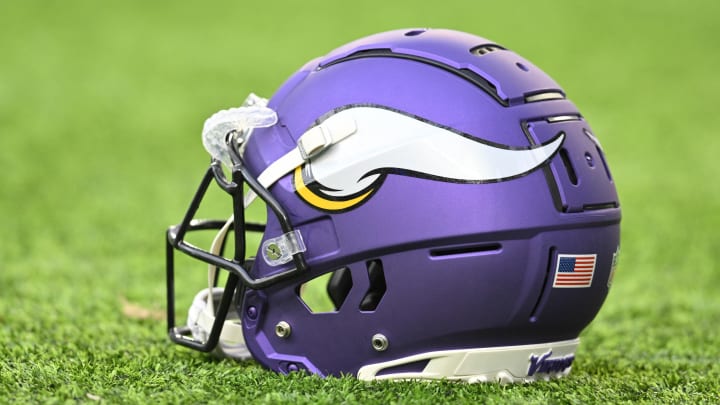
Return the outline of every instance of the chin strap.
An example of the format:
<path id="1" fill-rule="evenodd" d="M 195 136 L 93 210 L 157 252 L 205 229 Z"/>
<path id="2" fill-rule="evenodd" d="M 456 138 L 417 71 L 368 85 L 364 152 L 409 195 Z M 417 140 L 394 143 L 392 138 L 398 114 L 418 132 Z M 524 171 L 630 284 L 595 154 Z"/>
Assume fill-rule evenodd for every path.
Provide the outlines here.
<path id="1" fill-rule="evenodd" d="M 219 301 L 223 295 L 224 289 L 221 287 L 216 287 L 210 290 L 203 289 L 196 295 L 188 312 L 188 325 L 191 330 L 193 338 L 203 341 L 207 340 L 211 329 L 215 319 L 212 302 L 215 300 Z M 223 357 L 227 357 L 239 360 L 247 360 L 253 358 L 245 344 L 240 320 L 236 318 L 231 320 L 225 320 L 215 353 Z"/>

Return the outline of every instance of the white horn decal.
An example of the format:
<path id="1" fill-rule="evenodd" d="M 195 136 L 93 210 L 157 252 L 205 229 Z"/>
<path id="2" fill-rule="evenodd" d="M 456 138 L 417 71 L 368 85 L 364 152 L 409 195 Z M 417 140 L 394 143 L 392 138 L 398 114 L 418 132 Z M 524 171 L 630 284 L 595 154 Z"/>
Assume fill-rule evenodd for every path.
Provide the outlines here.
<path id="1" fill-rule="evenodd" d="M 358 132 L 313 158 L 310 163 L 296 169 L 294 177 L 295 189 L 302 198 L 315 207 L 329 211 L 337 211 L 350 209 L 365 201 L 379 186 L 387 174 L 397 174 L 458 183 L 478 183 L 497 182 L 522 176 L 536 169 L 551 158 L 558 151 L 566 134 L 560 133 L 548 143 L 532 148 L 512 148 L 508 146 L 492 144 L 401 113 L 382 108 L 362 106 L 345 109 L 331 116 L 326 120 L 341 119 L 344 114 L 350 114 L 357 124 Z"/>

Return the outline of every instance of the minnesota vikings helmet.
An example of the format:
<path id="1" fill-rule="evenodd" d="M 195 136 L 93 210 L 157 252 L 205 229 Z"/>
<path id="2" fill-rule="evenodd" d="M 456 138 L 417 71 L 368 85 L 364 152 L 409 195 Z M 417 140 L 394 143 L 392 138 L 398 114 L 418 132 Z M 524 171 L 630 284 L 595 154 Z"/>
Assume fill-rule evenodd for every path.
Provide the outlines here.
<path id="1" fill-rule="evenodd" d="M 269 101 L 251 94 L 242 106 L 218 112 L 206 121 L 202 140 L 213 159 L 182 222 L 167 231 L 168 326 L 170 339 L 181 345 L 238 359 L 253 359 L 275 372 L 305 371 L 323 376 L 350 374 L 362 379 L 443 379 L 469 381 L 529 381 L 564 376 L 570 371 L 581 332 L 597 314 L 610 288 L 618 252 L 621 213 L 615 187 L 600 143 L 582 115 L 557 83 L 526 59 L 487 39 L 456 31 L 415 29 L 382 33 L 352 42 L 306 64 L 283 84 Z M 199 292 L 190 308 L 186 326 L 175 323 L 175 249 L 208 264 L 208 287 Z M 194 220 L 205 191 L 214 183 L 233 198 L 226 220 Z M 255 200 L 267 205 L 267 224 L 247 222 L 244 209 Z M 202 230 L 218 231 L 209 249 L 188 243 L 186 234 Z M 261 235 L 258 251 L 246 251 L 251 232 Z M 227 271 L 226 281 L 218 282 L 220 270 Z"/>

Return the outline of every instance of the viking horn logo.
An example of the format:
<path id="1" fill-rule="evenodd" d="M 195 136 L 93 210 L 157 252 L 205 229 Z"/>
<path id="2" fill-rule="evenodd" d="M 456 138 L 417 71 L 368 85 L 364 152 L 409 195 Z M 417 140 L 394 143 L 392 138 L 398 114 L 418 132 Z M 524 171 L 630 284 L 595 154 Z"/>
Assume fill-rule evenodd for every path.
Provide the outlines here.
<path id="1" fill-rule="evenodd" d="M 332 212 L 349 210 L 360 205 L 379 189 L 388 174 L 394 174 L 425 178 L 438 181 L 473 184 L 505 181 L 526 175 L 547 162 L 559 149 L 566 135 L 561 132 L 547 144 L 526 148 L 515 148 L 483 141 L 465 134 L 452 131 L 437 124 L 385 108 L 363 106 L 348 108 L 330 116 L 327 120 L 342 119 L 349 113 L 357 124 L 358 132 L 336 144 L 304 165 L 295 169 L 293 182 L 297 193 L 304 201 L 317 208 Z"/>

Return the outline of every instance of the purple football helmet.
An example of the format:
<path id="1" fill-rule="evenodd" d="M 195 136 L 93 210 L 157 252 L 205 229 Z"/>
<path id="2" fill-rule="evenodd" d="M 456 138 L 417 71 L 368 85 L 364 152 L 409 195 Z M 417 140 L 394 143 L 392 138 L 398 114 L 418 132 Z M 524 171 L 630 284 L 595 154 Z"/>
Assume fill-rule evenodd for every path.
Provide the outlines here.
<path id="1" fill-rule="evenodd" d="M 621 212 L 616 191 L 601 145 L 582 115 L 557 83 L 526 59 L 487 39 L 456 31 L 416 29 L 385 32 L 352 42 L 306 64 L 283 84 L 269 101 L 251 94 L 241 107 L 224 110 L 206 120 L 202 142 L 214 158 L 181 224 L 167 230 L 168 334 L 178 344 L 239 359 L 252 359 L 279 373 L 303 370 L 323 376 L 351 374 L 363 379 L 445 379 L 467 381 L 529 381 L 564 376 L 570 371 L 581 332 L 597 314 L 609 290 L 618 256 Z M 208 286 L 195 297 L 185 326 L 175 325 L 174 253 L 177 249 L 208 264 Z M 208 187 L 214 182 L 234 199 L 228 220 L 194 220 L 194 216 Z M 212 246 L 206 251 L 185 241 L 186 233 L 200 230 L 217 230 Z M 245 208 L 259 198 L 267 207 L 267 224 L 246 222 Z M 258 252 L 246 252 L 247 234 L 255 232 L 263 235 Z M 225 287 L 218 287 L 219 268 L 228 271 Z"/>

